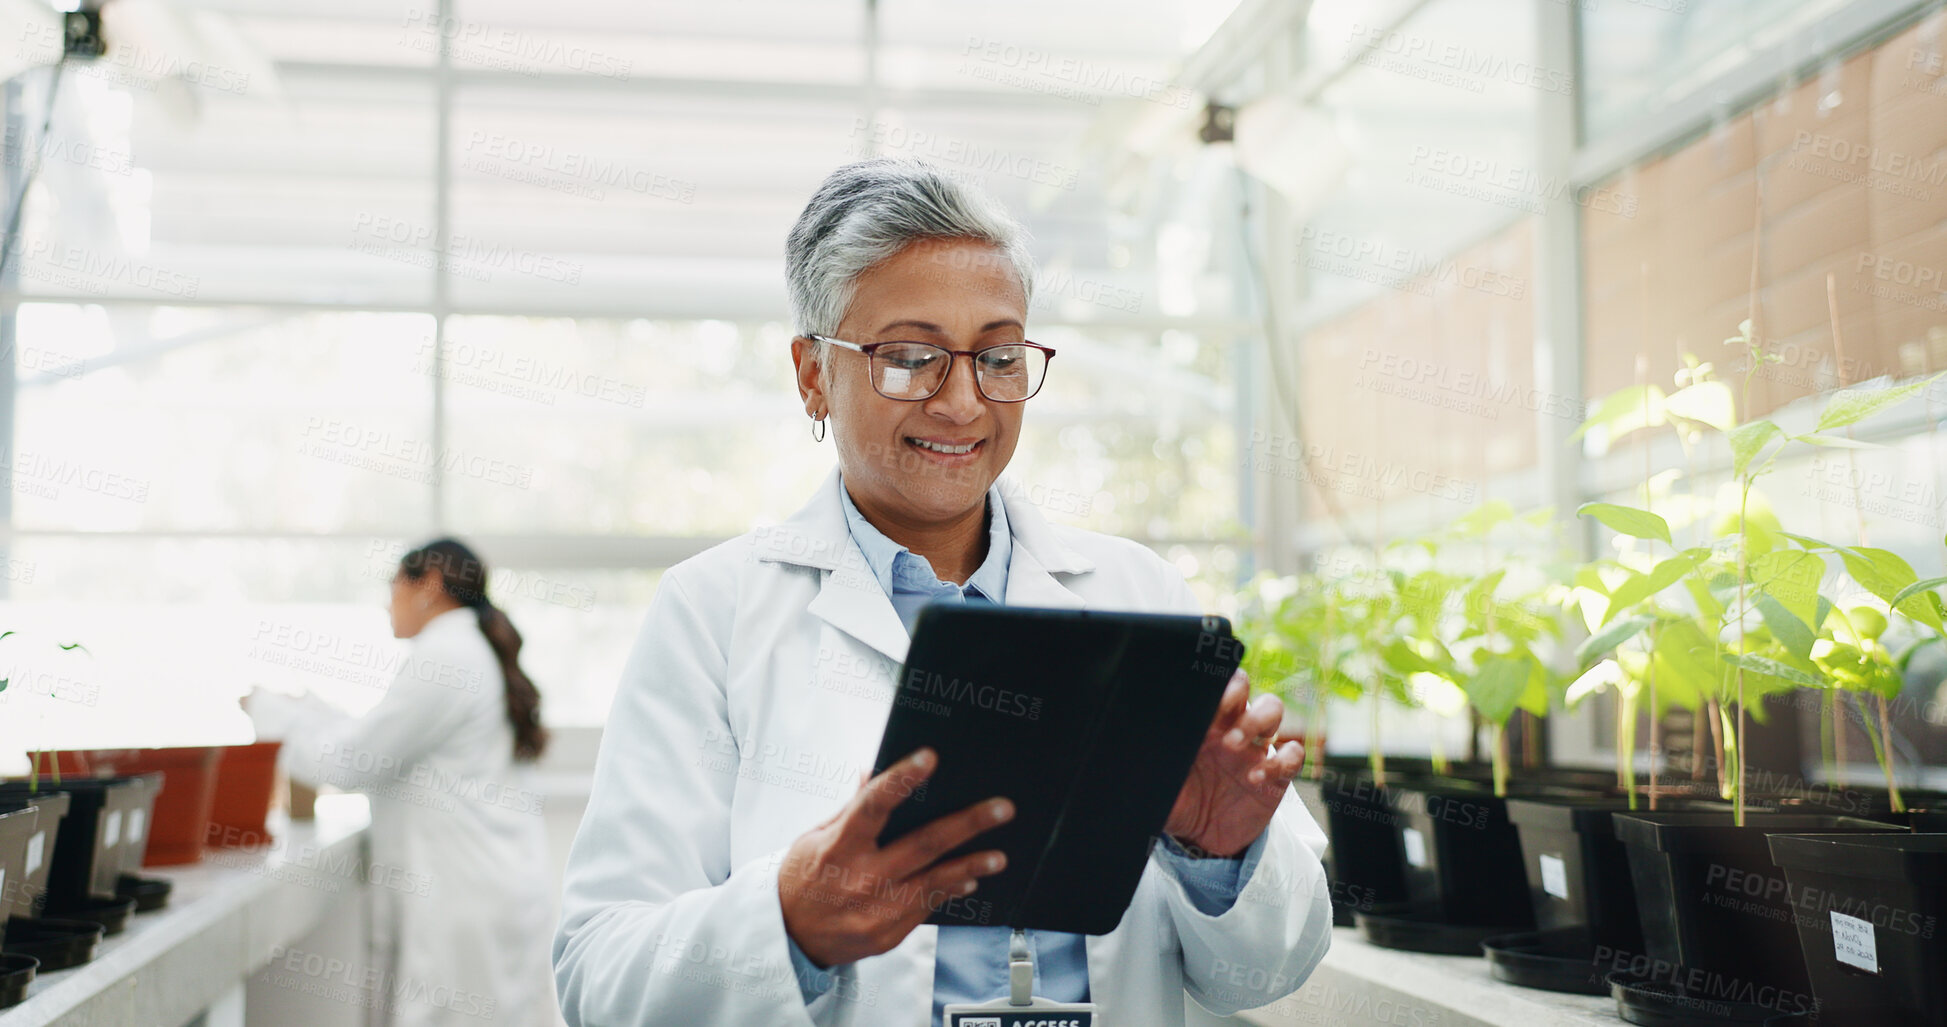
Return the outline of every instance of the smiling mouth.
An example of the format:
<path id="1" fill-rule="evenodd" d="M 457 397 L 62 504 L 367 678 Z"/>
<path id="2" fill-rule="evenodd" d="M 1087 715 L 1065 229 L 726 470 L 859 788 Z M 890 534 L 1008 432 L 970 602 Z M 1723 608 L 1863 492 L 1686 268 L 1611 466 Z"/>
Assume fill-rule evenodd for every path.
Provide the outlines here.
<path id="1" fill-rule="evenodd" d="M 959 456 L 971 453 L 984 444 L 984 440 L 976 440 L 968 443 L 952 444 L 939 442 L 912 437 L 906 437 L 906 443 L 922 450 L 947 456 Z"/>

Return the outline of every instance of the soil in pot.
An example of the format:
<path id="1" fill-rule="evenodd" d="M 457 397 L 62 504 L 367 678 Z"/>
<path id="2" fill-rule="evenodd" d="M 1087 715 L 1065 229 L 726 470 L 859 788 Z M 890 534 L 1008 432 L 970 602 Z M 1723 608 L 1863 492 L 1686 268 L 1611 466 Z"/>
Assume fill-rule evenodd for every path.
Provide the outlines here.
<path id="1" fill-rule="evenodd" d="M 1613 815 L 1614 832 L 1627 848 L 1646 955 L 1657 964 L 1673 968 L 1670 980 L 1727 1001 L 1745 1001 L 1787 1012 L 1810 1006 L 1810 993 L 1783 875 L 1772 860 L 1766 837 L 1767 833 L 1882 833 L 1901 829 L 1882 822 L 1834 815 L 1747 811 L 1746 826 L 1736 827 L 1731 814 L 1720 812 L 1643 812 Z"/>
<path id="2" fill-rule="evenodd" d="M 1865 1027 L 1882 1024 L 1947 1025 L 1947 834 L 1797 835 L 1772 834 L 1769 849 L 1788 882 L 1803 960 L 1820 1007 L 1819 1027 Z"/>

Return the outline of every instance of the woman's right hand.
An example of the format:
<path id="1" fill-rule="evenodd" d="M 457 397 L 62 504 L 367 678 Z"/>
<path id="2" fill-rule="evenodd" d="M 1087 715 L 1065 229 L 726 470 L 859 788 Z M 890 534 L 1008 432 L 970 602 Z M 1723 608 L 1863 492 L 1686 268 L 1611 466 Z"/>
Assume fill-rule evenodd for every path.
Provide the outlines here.
<path id="1" fill-rule="evenodd" d="M 891 950 L 943 903 L 973 893 L 979 879 L 1004 869 L 1005 855 L 997 850 L 976 852 L 936 866 L 933 861 L 969 839 L 1014 817 L 1014 805 L 1005 798 L 989 799 L 929 823 L 882 848 L 876 842 L 892 810 L 929 776 L 937 765 L 937 755 L 922 748 L 864 784 L 840 813 L 796 839 L 786 855 L 778 878 L 785 931 L 811 961 L 824 969 Z"/>

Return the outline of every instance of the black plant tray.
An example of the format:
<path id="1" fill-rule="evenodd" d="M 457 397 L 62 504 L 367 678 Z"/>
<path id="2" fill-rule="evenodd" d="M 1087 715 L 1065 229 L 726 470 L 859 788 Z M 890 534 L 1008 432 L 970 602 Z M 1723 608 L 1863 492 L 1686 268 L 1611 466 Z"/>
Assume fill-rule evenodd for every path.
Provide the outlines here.
<path id="1" fill-rule="evenodd" d="M 1712 997 L 1701 993 L 1689 993 L 1671 981 L 1654 979 L 1624 971 L 1615 971 L 1606 976 L 1610 991 L 1617 1004 L 1618 1015 L 1626 1022 L 1644 1027 L 1721 1027 L 1725 1025 L 1762 1025 L 1775 1021 L 1786 1023 L 1800 1022 L 1792 1018 L 1798 1011 Z"/>
<path id="2" fill-rule="evenodd" d="M 1487 938 L 1481 945 L 1493 978 L 1519 986 L 1558 992 L 1595 995 L 1609 994 L 1609 988 L 1598 965 L 1595 944 L 1586 930 L 1524 932 Z"/>
<path id="3" fill-rule="evenodd" d="M 6 1008 L 18 1004 L 25 999 L 27 989 L 40 965 L 32 956 L 6 954 L 0 956 L 0 1008 Z"/>
<path id="4" fill-rule="evenodd" d="M 1480 956 L 1484 939 L 1521 931 L 1520 925 L 1456 925 L 1443 922 L 1430 912 L 1411 910 L 1389 910 L 1385 912 L 1356 912 L 1354 918 L 1361 936 L 1374 945 L 1399 950 L 1436 954 Z"/>
<path id="5" fill-rule="evenodd" d="M 97 944 L 105 933 L 102 924 L 88 921 L 14 917 L 7 922 L 5 953 L 31 956 L 39 960 L 41 970 L 49 972 L 67 969 L 83 964 L 92 958 Z"/>
<path id="6" fill-rule="evenodd" d="M 173 882 L 164 879 L 148 878 L 130 874 L 122 874 L 118 877 L 116 895 L 118 899 L 134 899 L 136 912 L 152 911 L 164 907 L 173 888 Z"/>
<path id="7" fill-rule="evenodd" d="M 136 906 L 135 900 L 118 898 L 112 899 L 92 898 L 81 905 L 64 910 L 61 917 L 68 919 L 88 921 L 101 925 L 107 935 L 117 935 L 123 931 Z"/>

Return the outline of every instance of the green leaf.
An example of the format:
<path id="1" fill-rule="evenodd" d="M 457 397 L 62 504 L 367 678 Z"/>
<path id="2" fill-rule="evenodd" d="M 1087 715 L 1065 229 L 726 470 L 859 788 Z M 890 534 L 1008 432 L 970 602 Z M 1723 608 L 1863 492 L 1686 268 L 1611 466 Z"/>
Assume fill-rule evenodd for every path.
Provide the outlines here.
<path id="1" fill-rule="evenodd" d="M 1776 424 L 1766 420 L 1757 420 L 1738 426 L 1729 433 L 1729 443 L 1733 457 L 1735 477 L 1745 478 L 1752 462 L 1772 440 L 1786 435 Z"/>
<path id="2" fill-rule="evenodd" d="M 1837 552 L 1843 552 L 1850 551 L 1844 546 L 1827 542 L 1807 536 L 1784 532 L 1783 536 L 1808 551 L 1821 550 L 1827 550 Z"/>
<path id="3" fill-rule="evenodd" d="M 1672 416 L 1704 424 L 1723 432 L 1729 432 L 1736 424 L 1735 406 L 1730 388 L 1726 383 L 1715 381 L 1703 381 L 1679 390 L 1666 398 L 1664 405 L 1665 411 Z"/>
<path id="4" fill-rule="evenodd" d="M 1467 684 L 1466 689 L 1470 701 L 1489 723 L 1504 723 L 1512 713 L 1526 688 L 1531 674 L 1532 657 L 1524 655 L 1495 656 L 1484 662 L 1480 670 Z"/>
<path id="5" fill-rule="evenodd" d="M 1771 658 L 1750 654 L 1722 653 L 1721 660 L 1732 667 L 1740 667 L 1749 672 L 1807 687 L 1821 687 L 1821 682 L 1814 675 Z"/>
<path id="6" fill-rule="evenodd" d="M 1767 594 L 1759 596 L 1756 606 L 1767 627 L 1775 638 L 1789 651 L 1800 658 L 1809 659 L 1811 650 L 1816 639 L 1813 629 L 1788 610 L 1773 596 Z"/>
<path id="7" fill-rule="evenodd" d="M 1594 428 L 1603 427 L 1612 442 L 1638 429 L 1664 424 L 1662 410 L 1664 395 L 1661 389 L 1653 385 L 1628 386 L 1610 394 L 1600 401 L 1595 410 L 1571 435 L 1569 441 L 1577 441 Z"/>
<path id="8" fill-rule="evenodd" d="M 1538 659 L 1529 659 L 1530 672 L 1523 691 L 1517 700 L 1517 706 L 1538 717 L 1545 717 L 1549 712 L 1548 671 Z"/>
<path id="9" fill-rule="evenodd" d="M 1715 643 L 1694 620 L 1678 620 L 1665 625 L 1658 633 L 1653 654 L 1653 668 L 1657 678 L 1659 704 L 1695 710 L 1702 706 L 1703 696 L 1715 688 L 1719 675 L 1714 656 Z"/>
<path id="10" fill-rule="evenodd" d="M 1828 436 L 1812 434 L 1791 436 L 1794 440 L 1821 447 L 1861 450 L 1878 449 L 1885 448 L 1880 444 L 1856 440 L 1840 436 Z"/>
<path id="11" fill-rule="evenodd" d="M 1436 672 L 1440 670 L 1409 645 L 1406 639 L 1394 638 L 1382 649 L 1382 658 L 1388 666 L 1402 674 L 1409 674 L 1419 672 Z"/>
<path id="12" fill-rule="evenodd" d="M 1604 655 L 1623 642 L 1632 638 L 1657 622 L 1658 618 L 1653 615 L 1638 615 L 1614 622 L 1587 640 L 1578 647 L 1575 655 L 1578 666 L 1586 666 L 1593 658 Z"/>
<path id="13" fill-rule="evenodd" d="M 1825 574 L 1826 566 L 1822 558 L 1810 553 L 1781 548 L 1765 554 L 1752 561 L 1749 569 L 1752 580 L 1767 594 L 1776 598 L 1793 616 L 1806 625 L 1813 624 L 1817 616 L 1818 587 Z"/>
<path id="14" fill-rule="evenodd" d="M 1659 562 L 1648 574 L 1634 573 L 1614 590 L 1610 597 L 1610 605 L 1605 615 L 1605 620 L 1612 618 L 1624 610 L 1659 593 L 1664 589 L 1674 584 L 1709 556 L 1708 549 L 1695 548 Z"/>
<path id="15" fill-rule="evenodd" d="M 1824 431 L 1853 424 L 1907 399 L 1938 380 L 1940 374 L 1903 385 L 1877 389 L 1842 389 L 1833 395 L 1821 412 L 1815 431 Z"/>
<path id="16" fill-rule="evenodd" d="M 1565 705 L 1572 710 L 1588 697 L 1611 687 L 1621 688 L 1625 686 L 1626 678 L 1619 664 L 1614 659 L 1604 659 L 1593 665 L 1568 686 L 1564 697 Z"/>
<path id="17" fill-rule="evenodd" d="M 1943 621 L 1943 607 L 1939 596 L 1929 591 L 1922 591 L 1897 603 L 1892 602 L 1907 587 L 1916 583 L 1918 575 L 1903 558 L 1887 550 L 1863 547 L 1841 553 L 1848 571 L 1860 585 L 1902 613 L 1936 630 L 1947 629 L 1947 622 Z"/>
<path id="18" fill-rule="evenodd" d="M 1488 534 L 1495 527 L 1515 518 L 1515 512 L 1511 504 L 1501 498 L 1488 502 L 1456 520 L 1451 527 L 1452 532 L 1461 537 L 1479 537 Z"/>
<path id="19" fill-rule="evenodd" d="M 1618 533 L 1637 538 L 1661 540 L 1667 544 L 1672 543 L 1668 525 L 1664 518 L 1650 511 L 1609 503 L 1594 502 L 1585 504 L 1578 508 L 1576 516 L 1591 516 Z"/>
<path id="20" fill-rule="evenodd" d="M 1906 586 L 1896 593 L 1892 599 L 1888 600 L 1889 606 L 1897 609 L 1905 601 L 1922 592 L 1927 592 L 1947 584 L 1947 576 L 1918 581 Z"/>

